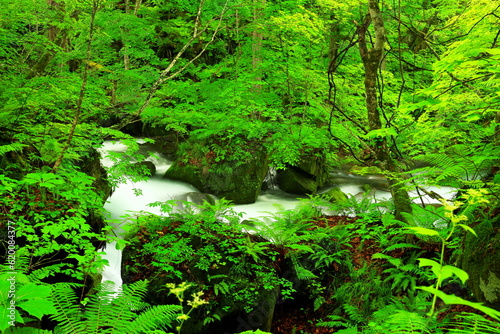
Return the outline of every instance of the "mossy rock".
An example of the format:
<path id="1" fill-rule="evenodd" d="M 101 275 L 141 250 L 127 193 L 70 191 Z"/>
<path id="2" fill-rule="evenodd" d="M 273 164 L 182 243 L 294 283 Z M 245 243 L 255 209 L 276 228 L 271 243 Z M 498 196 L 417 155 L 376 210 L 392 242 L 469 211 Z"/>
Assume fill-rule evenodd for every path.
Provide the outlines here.
<path id="1" fill-rule="evenodd" d="M 310 174 L 304 172 L 296 168 L 291 167 L 289 168 L 278 172 L 278 182 L 280 189 L 288 193 L 303 195 L 306 194 L 315 194 L 318 188 L 318 184 L 313 178 Z"/>
<path id="2" fill-rule="evenodd" d="M 188 183 L 201 190 L 203 187 L 203 183 L 201 175 L 201 170 L 197 166 L 188 164 L 184 164 L 177 160 L 169 167 L 164 176 L 164 177 L 169 179 L 176 180 Z"/>
<path id="3" fill-rule="evenodd" d="M 140 171 L 145 173 L 145 175 L 150 176 L 151 176 L 155 175 L 156 171 L 156 167 L 153 162 L 149 161 L 141 161 L 133 164 L 139 168 L 140 168 Z"/>
<path id="4" fill-rule="evenodd" d="M 477 236 L 470 234 L 466 237 L 462 262 L 462 269 L 466 271 L 469 275 L 468 285 L 478 300 L 495 309 L 500 310 L 500 235 L 498 227 L 493 225 L 489 220 L 481 223 L 474 228 Z"/>
<path id="5" fill-rule="evenodd" d="M 327 181 L 329 177 L 328 170 L 326 164 L 326 159 L 324 154 L 310 154 L 306 155 L 302 155 L 296 167 L 310 175 L 314 180 L 317 184 L 318 188 L 324 186 Z"/>
<path id="6" fill-rule="evenodd" d="M 268 163 L 266 155 L 263 151 L 258 151 L 254 153 L 252 158 L 243 163 L 229 160 L 223 161 L 211 166 L 207 165 L 182 162 L 182 159 L 177 159 L 167 171 L 164 177 L 189 183 L 202 192 L 213 194 L 220 198 L 224 198 L 231 201 L 236 204 L 245 204 L 254 203 L 260 193 L 260 190 L 268 169 Z"/>
<path id="7" fill-rule="evenodd" d="M 333 188 L 321 195 L 331 203 L 345 203 L 349 200 L 348 199 L 347 195 L 339 188 Z"/>

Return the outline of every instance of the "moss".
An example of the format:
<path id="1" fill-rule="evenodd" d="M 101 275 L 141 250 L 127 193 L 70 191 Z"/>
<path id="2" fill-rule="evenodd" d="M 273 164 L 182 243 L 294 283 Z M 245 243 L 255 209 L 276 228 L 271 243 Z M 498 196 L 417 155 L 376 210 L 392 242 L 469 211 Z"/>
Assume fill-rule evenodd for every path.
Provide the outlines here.
<path id="1" fill-rule="evenodd" d="M 337 188 L 333 188 L 322 195 L 332 203 L 344 203 L 348 201 L 348 199 L 345 193 L 343 193 L 341 189 Z"/>
<path id="2" fill-rule="evenodd" d="M 213 194 L 231 201 L 236 204 L 243 204 L 254 203 L 259 195 L 262 184 L 268 169 L 268 164 L 266 154 L 261 150 L 255 150 L 252 155 L 252 158 L 246 159 L 245 163 L 240 163 L 234 160 L 227 159 L 216 163 L 208 160 L 194 159 L 189 159 L 185 163 L 186 159 L 179 158 L 174 163 L 167 171 L 164 177 L 189 183 L 202 192 Z"/>
<path id="3" fill-rule="evenodd" d="M 488 220 L 481 223 L 474 228 L 477 237 L 471 234 L 467 236 L 464 246 L 464 252 L 462 262 L 462 269 L 466 271 L 469 275 L 468 285 L 478 300 L 493 308 L 500 310 L 500 235 Z"/>
<path id="4" fill-rule="evenodd" d="M 309 175 L 307 173 L 291 168 L 287 169 L 279 172 L 278 177 L 278 181 L 280 189 L 286 192 L 294 194 L 315 194 L 317 190 L 318 186 L 317 182 Z"/>

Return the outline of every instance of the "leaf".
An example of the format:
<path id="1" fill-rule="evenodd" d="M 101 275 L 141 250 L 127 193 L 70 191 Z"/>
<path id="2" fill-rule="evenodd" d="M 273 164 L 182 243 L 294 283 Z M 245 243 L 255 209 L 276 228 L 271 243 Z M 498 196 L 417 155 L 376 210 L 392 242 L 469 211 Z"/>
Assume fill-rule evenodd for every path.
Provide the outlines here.
<path id="1" fill-rule="evenodd" d="M 46 298 L 50 295 L 51 289 L 51 288 L 47 286 L 39 285 L 32 283 L 30 283 L 23 286 L 16 292 L 16 296 L 17 300 L 27 299 Z"/>
<path id="2" fill-rule="evenodd" d="M 461 227 L 465 230 L 471 233 L 475 236 L 477 237 L 477 235 L 475 231 L 469 226 L 464 224 L 456 224 Z"/>
<path id="3" fill-rule="evenodd" d="M 415 288 L 429 292 L 437 296 L 442 299 L 445 304 L 454 304 L 465 305 L 470 306 L 500 321 L 500 311 L 487 307 L 480 303 L 472 302 L 463 299 L 457 296 L 453 295 L 449 295 L 440 290 L 436 289 L 433 287 L 426 287 L 420 286 Z"/>
<path id="4" fill-rule="evenodd" d="M 34 300 L 29 300 L 16 304 L 16 306 L 21 308 L 31 315 L 41 319 L 43 315 L 56 314 L 57 310 L 53 305 L 51 301 L 43 299 L 32 299 Z"/>
<path id="5" fill-rule="evenodd" d="M 425 258 L 419 258 L 419 265 L 420 267 L 427 266 L 431 266 L 431 270 L 432 270 L 436 277 L 441 277 L 442 273 L 441 274 L 442 269 L 440 264 L 437 262 L 433 260 Z"/>
<path id="6" fill-rule="evenodd" d="M 383 129 L 379 129 L 373 130 L 367 133 L 366 136 L 368 138 L 376 138 L 393 136 L 397 136 L 397 133 L 394 128 L 381 128 Z"/>
<path id="7" fill-rule="evenodd" d="M 450 277 L 454 274 L 455 275 L 465 284 L 469 277 L 468 273 L 461 269 L 457 267 L 448 265 L 446 265 L 442 267 L 442 273 L 443 279 Z"/>
<path id="8" fill-rule="evenodd" d="M 408 227 L 406 228 L 410 230 L 415 232 L 414 233 L 425 235 L 434 236 L 440 236 L 438 231 L 421 227 Z"/>

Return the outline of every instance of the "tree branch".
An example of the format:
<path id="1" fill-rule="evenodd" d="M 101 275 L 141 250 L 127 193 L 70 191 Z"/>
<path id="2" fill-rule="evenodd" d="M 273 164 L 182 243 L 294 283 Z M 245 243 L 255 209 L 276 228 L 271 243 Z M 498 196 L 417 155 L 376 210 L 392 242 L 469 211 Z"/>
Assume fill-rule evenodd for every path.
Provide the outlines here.
<path id="1" fill-rule="evenodd" d="M 126 117 L 119 123 L 111 127 L 113 129 L 119 130 L 139 117 L 142 113 L 149 105 L 156 92 L 164 82 L 173 78 L 180 74 L 185 69 L 201 56 L 206 50 L 210 44 L 214 41 L 217 34 L 222 28 L 221 27 L 223 18 L 226 11 L 228 0 L 225 3 L 219 18 L 217 26 L 212 35 L 210 40 L 206 42 L 202 50 L 186 64 L 178 70 L 172 74 L 168 75 L 177 62 L 192 43 L 206 31 L 207 31 L 210 25 L 215 19 L 208 22 L 203 29 L 198 30 L 197 25 L 200 19 L 203 5 L 205 0 L 201 0 L 195 21 L 194 31 L 193 35 L 177 54 L 167 67 L 160 73 L 160 77 L 154 82 L 149 91 L 146 99 L 136 112 Z"/>

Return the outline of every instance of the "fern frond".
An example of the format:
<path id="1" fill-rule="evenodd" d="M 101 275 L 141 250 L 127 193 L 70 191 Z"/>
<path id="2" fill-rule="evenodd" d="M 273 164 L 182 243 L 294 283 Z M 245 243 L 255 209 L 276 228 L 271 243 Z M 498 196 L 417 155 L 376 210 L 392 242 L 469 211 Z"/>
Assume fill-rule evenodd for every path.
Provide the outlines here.
<path id="1" fill-rule="evenodd" d="M 16 151 L 21 151 L 26 145 L 19 143 L 13 143 L 5 145 L 0 145 L 0 156 L 1 156 L 9 152 Z"/>
<path id="2" fill-rule="evenodd" d="M 135 320 L 126 326 L 124 332 L 116 332 L 119 333 L 124 333 L 137 334 L 150 331 L 159 328 L 165 328 L 170 327 L 176 318 L 183 309 L 178 305 L 157 305 L 147 309 L 140 314 Z"/>
<path id="3" fill-rule="evenodd" d="M 348 304 L 343 304 L 343 308 L 345 312 L 352 321 L 356 323 L 363 323 L 366 319 L 365 317 L 359 309 L 355 306 Z"/>
<path id="4" fill-rule="evenodd" d="M 349 323 L 342 317 L 337 315 L 328 315 L 330 316 L 326 316 L 331 320 L 317 323 L 316 325 L 322 327 L 334 328 L 343 327 L 348 327 Z"/>
<path id="5" fill-rule="evenodd" d="M 309 270 L 308 270 L 302 266 L 297 257 L 295 254 L 291 254 L 291 258 L 293 265 L 293 267 L 299 280 L 308 280 L 312 279 L 317 278 L 317 276 Z"/>
<path id="6" fill-rule="evenodd" d="M 59 323 L 60 333 L 85 334 L 85 323 L 81 321 L 82 319 L 82 313 L 79 304 L 77 295 L 69 285 L 65 284 L 55 284 L 52 289 L 52 294 L 51 298 L 54 306 L 57 310 L 57 313 L 51 316 L 51 319 L 56 321 Z"/>
<path id="7" fill-rule="evenodd" d="M 132 311 L 141 308 L 142 302 L 147 290 L 148 281 L 139 281 L 128 285 L 124 285 L 116 298 L 110 303 L 108 302 L 109 293 L 98 294 L 99 300 L 96 302 L 100 304 L 98 308 L 96 304 L 94 308 L 90 308 L 89 311 L 94 310 L 92 315 L 96 320 L 99 315 L 103 314 L 104 325 L 109 326 L 117 331 L 117 333 L 128 333 L 124 330 L 128 325 L 137 315 Z M 101 312 L 102 305 L 104 307 Z"/>
<path id="8" fill-rule="evenodd" d="M 471 313 L 461 313 L 454 320 L 448 323 L 446 327 L 452 327 L 448 329 L 448 334 L 500 334 L 500 322 L 496 322 L 486 319 L 482 316 L 477 314 Z"/>
<path id="9" fill-rule="evenodd" d="M 430 327 L 428 318 L 425 317 L 417 313 L 399 310 L 397 312 L 389 316 L 386 325 L 389 325 L 388 328 L 392 334 L 415 334 L 434 333 Z"/>

